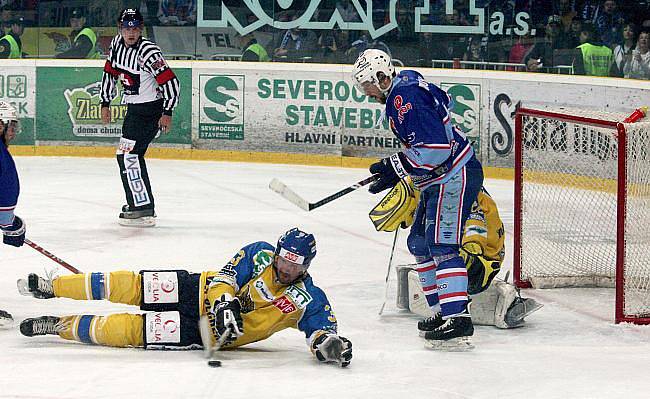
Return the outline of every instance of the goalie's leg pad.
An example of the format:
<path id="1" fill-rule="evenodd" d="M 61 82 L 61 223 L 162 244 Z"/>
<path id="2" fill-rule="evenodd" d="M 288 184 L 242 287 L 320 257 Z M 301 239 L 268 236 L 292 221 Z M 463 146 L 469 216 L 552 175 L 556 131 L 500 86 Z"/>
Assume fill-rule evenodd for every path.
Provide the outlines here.
<path id="1" fill-rule="evenodd" d="M 144 341 L 145 349 L 154 350 L 173 350 L 200 349 L 202 345 L 201 337 L 199 329 L 198 318 L 193 317 L 189 317 L 177 311 L 170 311 L 166 312 L 150 312 L 145 314 L 143 319 Z"/>
<path id="2" fill-rule="evenodd" d="M 58 332 L 59 336 L 68 340 L 72 340 L 89 344 L 93 344 L 117 347 L 143 347 L 142 326 L 142 315 L 130 314 L 115 314 L 106 316 L 84 315 L 78 315 L 61 317 L 57 325 L 60 329 Z"/>
<path id="3" fill-rule="evenodd" d="M 505 320 L 508 310 L 511 306 L 517 297 L 516 287 L 499 280 L 494 280 L 488 289 L 472 297 L 471 311 L 474 323 L 478 325 L 490 325 L 505 329 L 515 327 L 508 325 Z"/>
<path id="4" fill-rule="evenodd" d="M 143 270 L 139 272 L 142 279 L 142 302 L 140 308 L 145 311 L 151 311 L 160 312 L 177 310 L 189 317 L 193 317 L 198 321 L 200 308 L 199 305 L 199 290 L 200 274 L 196 273 L 189 273 L 184 270 Z"/>

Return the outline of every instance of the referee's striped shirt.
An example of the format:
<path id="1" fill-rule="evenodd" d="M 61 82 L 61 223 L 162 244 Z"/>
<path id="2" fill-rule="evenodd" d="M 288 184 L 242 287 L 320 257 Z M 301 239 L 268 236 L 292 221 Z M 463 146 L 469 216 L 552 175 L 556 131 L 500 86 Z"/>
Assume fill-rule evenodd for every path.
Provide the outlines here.
<path id="1" fill-rule="evenodd" d="M 166 62 L 159 47 L 151 40 L 142 38 L 132 46 L 127 47 L 119 34 L 112 40 L 107 60 L 105 64 L 102 78 L 101 93 L 102 106 L 107 107 L 116 94 L 116 82 L 119 78 L 124 90 L 123 97 L 123 103 L 130 104 L 137 104 L 151 102 L 163 98 L 163 113 L 171 116 L 173 108 L 177 105 L 180 92 L 180 82 Z"/>

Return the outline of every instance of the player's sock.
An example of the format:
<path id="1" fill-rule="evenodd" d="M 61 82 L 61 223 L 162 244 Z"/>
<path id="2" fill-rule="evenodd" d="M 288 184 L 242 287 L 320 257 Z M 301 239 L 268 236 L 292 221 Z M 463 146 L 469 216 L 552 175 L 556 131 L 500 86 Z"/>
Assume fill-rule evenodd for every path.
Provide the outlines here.
<path id="1" fill-rule="evenodd" d="M 84 315 L 66 316 L 61 318 L 60 325 L 63 326 L 58 333 L 62 338 L 90 344 L 94 344 L 118 347 L 143 347 L 143 319 L 141 314 L 123 314 L 114 314 L 106 316 Z"/>

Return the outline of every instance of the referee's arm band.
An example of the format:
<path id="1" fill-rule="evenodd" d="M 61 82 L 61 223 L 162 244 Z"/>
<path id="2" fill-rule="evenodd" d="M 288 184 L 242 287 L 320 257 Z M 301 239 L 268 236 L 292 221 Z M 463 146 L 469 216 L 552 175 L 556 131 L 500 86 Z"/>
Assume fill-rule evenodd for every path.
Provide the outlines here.
<path id="1" fill-rule="evenodd" d="M 163 115 L 173 116 L 172 115 L 172 110 L 163 110 Z"/>
<path id="2" fill-rule="evenodd" d="M 110 102 L 108 102 L 102 101 L 101 104 L 101 108 L 109 108 L 110 106 Z"/>

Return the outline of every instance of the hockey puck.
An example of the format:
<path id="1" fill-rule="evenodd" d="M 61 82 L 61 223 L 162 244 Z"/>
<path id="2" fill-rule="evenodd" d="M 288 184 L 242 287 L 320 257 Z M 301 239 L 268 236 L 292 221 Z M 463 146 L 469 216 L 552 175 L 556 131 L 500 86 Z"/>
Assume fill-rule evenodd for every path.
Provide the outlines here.
<path id="1" fill-rule="evenodd" d="M 209 360 L 207 364 L 211 367 L 221 367 L 221 361 L 217 360 Z"/>

